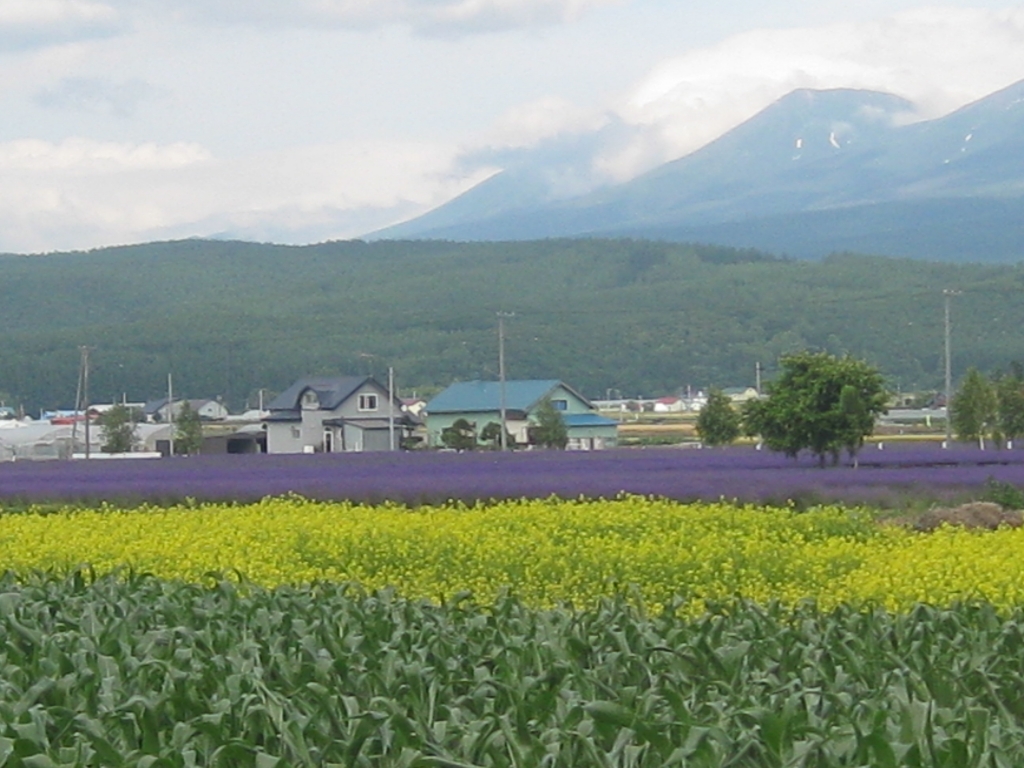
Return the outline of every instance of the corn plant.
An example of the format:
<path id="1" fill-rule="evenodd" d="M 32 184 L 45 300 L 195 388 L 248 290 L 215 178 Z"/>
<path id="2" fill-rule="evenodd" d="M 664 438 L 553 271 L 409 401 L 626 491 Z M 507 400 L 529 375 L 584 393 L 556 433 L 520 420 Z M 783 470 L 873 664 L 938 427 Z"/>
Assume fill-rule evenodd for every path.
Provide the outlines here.
<path id="1" fill-rule="evenodd" d="M 940 609 L 922 605 L 898 615 L 883 610 L 727 602 L 694 619 L 669 609 L 648 615 L 626 598 L 608 599 L 588 610 L 530 608 L 509 595 L 483 606 L 458 595 L 443 606 L 329 583 L 269 589 L 210 578 L 205 584 L 186 584 L 133 573 L 100 577 L 79 571 L 67 577 L 41 574 L 0 579 L 0 767 L 86 766 L 147 768 L 349 766 L 422 768 L 732 766 L 920 766 L 957 768 L 1024 765 L 1024 611 L 1002 613 L 981 602 Z"/>

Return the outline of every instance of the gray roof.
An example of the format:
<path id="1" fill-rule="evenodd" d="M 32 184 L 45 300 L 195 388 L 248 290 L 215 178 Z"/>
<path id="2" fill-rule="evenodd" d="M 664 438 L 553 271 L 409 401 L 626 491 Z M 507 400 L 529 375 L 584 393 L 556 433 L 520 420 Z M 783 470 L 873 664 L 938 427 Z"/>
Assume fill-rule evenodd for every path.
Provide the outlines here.
<path id="1" fill-rule="evenodd" d="M 143 408 L 143 413 L 148 416 L 154 415 L 167 404 L 168 399 L 165 397 L 156 400 L 148 401 Z"/>
<path id="2" fill-rule="evenodd" d="M 268 411 L 299 411 L 301 407 L 301 399 L 304 392 L 311 389 L 315 392 L 320 402 L 321 410 L 333 410 L 348 398 L 366 382 L 373 379 L 368 376 L 309 376 L 300 379 L 271 401 L 266 407 Z"/>

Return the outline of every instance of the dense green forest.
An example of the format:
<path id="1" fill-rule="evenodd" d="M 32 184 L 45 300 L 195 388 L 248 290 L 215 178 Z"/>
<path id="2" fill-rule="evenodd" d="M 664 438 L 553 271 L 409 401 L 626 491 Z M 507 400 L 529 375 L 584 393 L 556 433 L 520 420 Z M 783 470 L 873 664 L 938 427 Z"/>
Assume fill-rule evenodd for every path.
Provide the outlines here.
<path id="1" fill-rule="evenodd" d="M 188 397 L 220 397 L 237 409 L 260 388 L 279 392 L 299 376 L 314 373 L 372 373 L 383 379 L 391 365 L 402 392 L 427 391 L 461 379 L 497 377 L 497 311 L 515 313 L 506 322 L 506 360 L 510 378 L 561 377 L 594 398 L 616 389 L 625 396 L 666 394 L 687 387 L 752 385 L 758 361 L 769 378 L 781 353 L 808 348 L 855 354 L 880 367 L 893 388 L 938 388 L 943 378 L 943 288 L 963 291 L 953 301 L 954 374 L 973 366 L 992 371 L 1024 357 L 1024 267 L 945 264 L 838 254 L 819 262 L 793 261 L 757 252 L 719 247 L 627 240 L 553 240 L 511 243 L 337 242 L 301 247 L 192 240 L 58 254 L 0 256 L 0 397 L 29 409 L 69 406 L 75 401 L 80 345 L 91 346 L 91 399 L 160 397 L 173 371 L 176 391 Z"/>

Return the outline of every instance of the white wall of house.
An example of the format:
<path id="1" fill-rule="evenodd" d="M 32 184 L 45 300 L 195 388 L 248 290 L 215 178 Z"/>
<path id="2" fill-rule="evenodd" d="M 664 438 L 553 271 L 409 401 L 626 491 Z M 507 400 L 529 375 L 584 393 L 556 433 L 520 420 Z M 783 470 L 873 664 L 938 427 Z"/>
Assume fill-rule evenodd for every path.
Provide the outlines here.
<path id="1" fill-rule="evenodd" d="M 301 422 L 267 422 L 267 453 L 303 453 L 303 444 Z"/>

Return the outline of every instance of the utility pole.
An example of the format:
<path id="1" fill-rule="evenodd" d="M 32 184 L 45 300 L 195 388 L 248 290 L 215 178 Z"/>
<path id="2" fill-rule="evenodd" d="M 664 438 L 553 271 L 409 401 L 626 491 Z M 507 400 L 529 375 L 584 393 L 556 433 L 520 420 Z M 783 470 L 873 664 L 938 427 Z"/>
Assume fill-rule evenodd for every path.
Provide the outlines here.
<path id="1" fill-rule="evenodd" d="M 73 423 L 71 452 L 74 453 L 74 446 L 77 435 L 77 426 L 79 413 L 84 413 L 85 458 L 89 459 L 91 455 L 90 444 L 90 430 L 88 410 L 89 406 L 88 400 L 89 358 L 90 347 L 83 345 L 79 347 L 80 353 L 80 366 L 78 386 L 76 395 L 75 418 Z"/>
<path id="2" fill-rule="evenodd" d="M 395 449 L 395 433 L 394 410 L 394 376 L 393 367 L 389 366 L 388 371 L 389 425 L 389 450 L 393 452 Z"/>
<path id="3" fill-rule="evenodd" d="M 90 432 L 89 405 L 89 356 L 90 348 L 87 346 L 81 346 L 83 378 L 83 400 L 85 447 L 85 459 L 90 459 L 91 455 Z"/>
<path id="4" fill-rule="evenodd" d="M 499 362 L 500 416 L 500 447 L 503 452 L 507 450 L 507 436 L 506 385 L 504 346 L 504 319 L 507 317 L 513 317 L 515 313 L 510 313 L 498 312 Z"/>
<path id="5" fill-rule="evenodd" d="M 943 289 L 944 303 L 945 383 L 946 434 L 943 448 L 949 448 L 952 441 L 951 409 L 952 391 L 951 344 L 951 298 L 956 295 L 960 295 L 961 290 Z"/>
<path id="6" fill-rule="evenodd" d="M 755 368 L 756 382 L 755 388 L 758 396 L 762 395 L 761 394 L 761 363 L 758 361 Z"/>
<path id="7" fill-rule="evenodd" d="M 174 433 L 175 429 L 174 420 L 172 373 L 168 373 L 167 383 L 168 419 L 170 425 L 169 452 L 171 458 L 174 458 Z"/>

